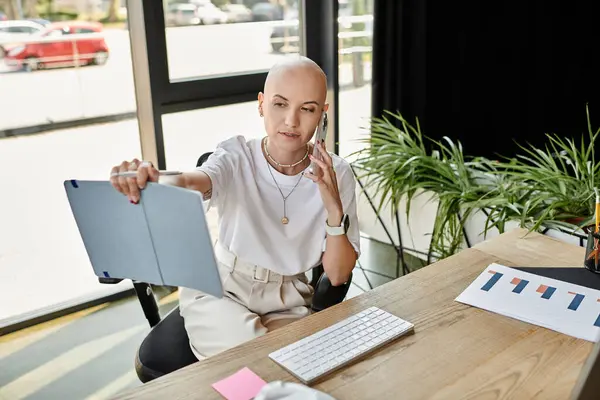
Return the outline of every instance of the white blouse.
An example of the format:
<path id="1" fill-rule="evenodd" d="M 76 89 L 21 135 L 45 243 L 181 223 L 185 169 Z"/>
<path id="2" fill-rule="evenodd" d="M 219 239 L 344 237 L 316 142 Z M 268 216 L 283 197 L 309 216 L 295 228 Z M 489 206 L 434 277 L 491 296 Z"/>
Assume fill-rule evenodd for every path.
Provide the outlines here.
<path id="1" fill-rule="evenodd" d="M 203 165 L 198 168 L 209 176 L 212 182 L 212 194 L 207 207 L 217 207 L 219 218 L 219 242 L 243 260 L 284 275 L 292 275 L 308 271 L 321 262 L 322 253 L 325 249 L 326 237 L 325 225 L 327 216 L 317 184 L 300 174 L 289 176 L 282 174 L 268 164 L 262 152 L 260 139 L 247 140 L 242 136 L 235 136 L 219 144 L 214 152 Z M 339 156 L 331 154 L 335 168 L 344 213 L 348 214 L 350 225 L 347 237 L 359 255 L 360 253 L 360 239 L 356 207 L 356 182 L 349 164 Z M 284 207 L 283 198 L 273 179 L 286 197 L 296 185 L 286 201 L 286 215 L 289 221 L 285 226 L 282 222 Z"/>

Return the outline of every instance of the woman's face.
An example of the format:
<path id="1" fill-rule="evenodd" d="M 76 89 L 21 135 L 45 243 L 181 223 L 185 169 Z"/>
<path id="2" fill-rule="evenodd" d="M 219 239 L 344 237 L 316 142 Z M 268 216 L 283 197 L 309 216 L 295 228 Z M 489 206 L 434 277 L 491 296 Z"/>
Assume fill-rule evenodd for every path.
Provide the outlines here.
<path id="1" fill-rule="evenodd" d="M 318 70 L 305 66 L 299 66 L 278 71 L 269 78 L 265 85 L 265 92 L 259 94 L 259 112 L 262 111 L 266 131 L 270 142 L 282 151 L 294 152 L 304 148 L 306 144 L 311 140 L 322 114 L 329 107 L 325 104 L 326 92 L 326 82 L 324 77 Z"/>

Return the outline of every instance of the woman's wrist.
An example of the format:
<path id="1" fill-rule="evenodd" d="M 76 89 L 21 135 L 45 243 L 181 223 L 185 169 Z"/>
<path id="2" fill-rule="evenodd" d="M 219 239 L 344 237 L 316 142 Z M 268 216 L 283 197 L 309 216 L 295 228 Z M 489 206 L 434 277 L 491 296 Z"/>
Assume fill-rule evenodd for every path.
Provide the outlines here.
<path id="1" fill-rule="evenodd" d="M 343 212 L 341 208 L 336 209 L 328 212 L 327 220 L 327 224 L 332 227 L 336 227 L 341 225 L 342 220 L 343 216 Z"/>
<path id="2" fill-rule="evenodd" d="M 157 182 L 157 183 L 170 186 L 182 186 L 182 182 L 183 180 L 181 175 L 176 175 L 178 176 L 160 176 Z"/>

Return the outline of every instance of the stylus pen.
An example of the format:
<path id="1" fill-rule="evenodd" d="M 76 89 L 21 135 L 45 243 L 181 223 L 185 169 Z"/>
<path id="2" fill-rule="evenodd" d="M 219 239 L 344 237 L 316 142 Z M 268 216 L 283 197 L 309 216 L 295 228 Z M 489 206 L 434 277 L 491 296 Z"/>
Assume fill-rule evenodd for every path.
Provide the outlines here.
<path id="1" fill-rule="evenodd" d="M 132 177 L 136 177 L 137 175 L 137 171 L 128 171 L 126 172 L 113 173 L 112 172 L 111 177 L 127 177 L 125 178 Z M 159 171 L 159 175 L 162 176 L 179 175 L 183 173 L 179 171 L 178 171 Z"/>

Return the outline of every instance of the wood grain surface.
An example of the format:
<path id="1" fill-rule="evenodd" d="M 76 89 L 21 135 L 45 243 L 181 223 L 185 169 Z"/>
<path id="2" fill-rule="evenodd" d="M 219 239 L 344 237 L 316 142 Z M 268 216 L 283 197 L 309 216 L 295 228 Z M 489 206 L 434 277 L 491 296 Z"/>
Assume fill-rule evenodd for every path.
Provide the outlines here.
<path id="1" fill-rule="evenodd" d="M 330 308 L 239 346 L 139 387 L 120 394 L 117 399 L 223 399 L 210 385 L 247 366 L 267 382 L 278 380 L 298 382 L 295 378 L 268 358 L 269 353 L 371 306 L 377 306 L 415 324 L 415 333 L 399 339 L 361 361 L 340 370 L 314 386 L 339 400 L 352 399 L 567 399 L 593 344 L 543 328 L 453 301 L 490 263 L 496 262 L 509 266 L 580 266 L 585 250 L 536 233 L 525 235 L 526 231 L 518 229 L 497 237 Z"/>

